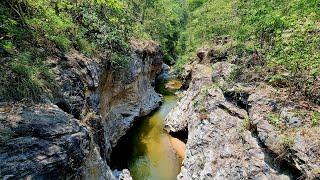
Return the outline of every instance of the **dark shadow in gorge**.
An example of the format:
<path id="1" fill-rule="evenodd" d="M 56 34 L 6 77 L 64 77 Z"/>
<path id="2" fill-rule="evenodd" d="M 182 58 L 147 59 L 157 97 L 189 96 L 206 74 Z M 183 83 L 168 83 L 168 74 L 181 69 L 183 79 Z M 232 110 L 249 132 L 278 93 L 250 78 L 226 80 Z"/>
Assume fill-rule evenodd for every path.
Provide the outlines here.
<path id="1" fill-rule="evenodd" d="M 186 144 L 188 139 L 188 132 L 187 127 L 186 129 L 180 130 L 176 132 L 169 132 L 169 135 L 180 140 Z"/>
<path id="2" fill-rule="evenodd" d="M 226 100 L 232 103 L 236 106 L 247 111 L 247 113 L 250 107 L 250 103 L 249 105 L 248 100 L 249 94 L 245 92 L 228 91 L 224 91 L 223 93 Z"/>
<path id="3" fill-rule="evenodd" d="M 139 135 L 140 132 L 142 132 L 142 136 L 144 136 L 145 131 L 142 130 L 142 128 L 149 128 L 144 126 L 144 124 L 148 124 L 149 123 L 144 123 L 144 118 L 140 118 L 136 119 L 134 124 L 126 134 L 122 137 L 121 137 L 116 146 L 112 150 L 111 156 L 108 164 L 110 165 L 111 169 L 115 169 L 119 170 L 126 169 L 129 167 L 130 160 L 133 154 L 135 153 L 142 156 L 146 151 L 146 145 L 143 143 L 139 141 L 140 136 Z M 135 145 L 139 142 L 139 146 Z"/>

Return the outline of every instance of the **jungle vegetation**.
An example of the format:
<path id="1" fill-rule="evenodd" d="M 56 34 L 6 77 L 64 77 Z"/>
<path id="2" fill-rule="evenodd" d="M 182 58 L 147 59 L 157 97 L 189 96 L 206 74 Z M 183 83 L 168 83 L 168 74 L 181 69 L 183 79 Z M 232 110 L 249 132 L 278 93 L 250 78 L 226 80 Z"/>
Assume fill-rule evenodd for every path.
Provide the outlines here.
<path id="1" fill-rule="evenodd" d="M 76 49 L 89 57 L 98 57 L 105 61 L 106 66 L 113 69 L 124 68 L 130 59 L 130 39 L 137 39 L 155 40 L 161 47 L 167 64 L 175 64 L 178 73 L 182 72 L 183 66 L 195 57 L 196 50 L 205 46 L 211 46 L 216 40 L 227 37 L 231 42 L 223 46 L 228 52 L 230 58 L 237 59 L 238 73 L 234 72 L 234 81 L 254 81 L 247 78 L 241 78 L 239 72 L 257 73 L 261 75 L 260 81 L 264 81 L 277 87 L 287 87 L 319 104 L 320 100 L 320 0 L 271 0 L 267 1 L 249 0 L 57 0 L 53 1 L 41 0 L 1 0 L 0 8 L 0 97 L 18 100 L 25 98 L 39 99 L 41 93 L 51 88 L 52 79 L 50 69 L 43 64 L 47 56 L 53 53 L 66 53 L 72 49 Z M 259 58 L 259 65 L 250 62 L 254 56 Z"/>

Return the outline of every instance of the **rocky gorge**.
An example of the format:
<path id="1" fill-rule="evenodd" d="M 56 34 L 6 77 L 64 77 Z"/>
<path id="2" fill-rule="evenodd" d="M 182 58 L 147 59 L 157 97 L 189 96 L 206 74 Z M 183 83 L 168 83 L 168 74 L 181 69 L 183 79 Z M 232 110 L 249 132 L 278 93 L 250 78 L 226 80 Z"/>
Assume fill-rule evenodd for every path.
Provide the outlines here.
<path id="1" fill-rule="evenodd" d="M 25 102 L 0 102 L 0 177 L 4 179 L 132 179 L 128 169 L 110 170 L 111 153 L 119 142 L 129 131 L 140 117 L 146 116 L 159 107 L 163 97 L 155 91 L 156 82 L 167 81 L 170 77 L 170 67 L 164 64 L 160 47 L 152 41 L 131 41 L 132 59 L 126 69 L 112 70 L 104 65 L 99 59 L 88 58 L 75 50 L 63 55 L 52 56 L 46 60 L 46 65 L 53 69 L 58 84 L 56 94 L 42 97 L 42 103 Z M 319 126 L 311 126 L 310 122 L 305 118 L 311 109 L 317 106 L 307 108 L 301 104 L 291 101 L 281 91 L 261 82 L 250 84 L 231 82 L 230 77 L 237 67 L 236 63 L 228 61 L 223 57 L 227 52 L 215 52 L 213 48 L 199 50 L 197 59 L 185 66 L 182 86 L 179 81 L 172 81 L 164 87 L 171 89 L 182 87 L 182 91 L 177 93 L 180 99 L 166 117 L 164 129 L 171 135 L 170 142 L 178 155 L 184 158 L 178 179 L 316 179 L 320 177 L 320 151 Z"/>
<path id="2" fill-rule="evenodd" d="M 239 0 L 0 0 L 0 179 L 21 179 L 132 180 L 176 180 L 265 179 L 320 180 L 320 0 L 296 0 L 274 1 Z"/>
<path id="3" fill-rule="evenodd" d="M 148 114 L 161 104 L 161 96 L 154 91 L 155 77 L 161 72 L 162 63 L 162 54 L 158 45 L 151 41 L 139 42 L 133 40 L 131 44 L 132 58 L 126 69 L 116 71 L 108 68 L 98 59 L 91 59 L 74 50 L 66 54 L 57 55 L 47 58 L 46 65 L 52 69 L 58 82 L 57 91 L 52 97 L 42 97 L 42 103 L 22 102 L 1 102 L 0 107 L 0 144 L 0 176 L 4 179 L 107 179 L 130 178 L 128 171 L 118 172 L 113 173 L 107 163 L 112 149 L 133 124 L 137 118 Z"/>
<path id="4" fill-rule="evenodd" d="M 165 122 L 165 129 L 174 136 L 187 139 L 185 158 L 178 179 L 316 179 L 320 178 L 320 150 L 319 127 L 311 125 L 305 117 L 311 110 L 300 104 L 292 101 L 280 91 L 264 83 L 257 82 L 252 84 L 230 82 L 230 77 L 237 66 L 226 58 L 227 50 L 217 53 L 214 47 L 199 50 L 197 59 L 187 65 L 183 74 L 186 90 L 182 92 L 181 99 L 178 104 L 168 115 Z"/>

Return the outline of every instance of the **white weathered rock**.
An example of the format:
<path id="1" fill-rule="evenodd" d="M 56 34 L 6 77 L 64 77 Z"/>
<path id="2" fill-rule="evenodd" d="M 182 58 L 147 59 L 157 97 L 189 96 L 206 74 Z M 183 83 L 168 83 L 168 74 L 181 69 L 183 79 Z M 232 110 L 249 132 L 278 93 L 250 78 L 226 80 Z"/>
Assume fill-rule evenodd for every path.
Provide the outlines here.
<path id="1" fill-rule="evenodd" d="M 114 173 L 117 179 L 120 180 L 133 180 L 133 178 L 132 178 L 129 170 L 128 169 L 124 169 L 121 171 L 115 170 Z"/>
<path id="2" fill-rule="evenodd" d="M 188 130 L 188 137 L 186 155 L 181 172 L 178 176 L 178 179 L 289 179 L 289 177 L 280 173 L 265 161 L 266 156 L 263 148 L 259 146 L 258 140 L 245 128 L 245 124 L 248 118 L 246 111 L 234 105 L 226 100 L 221 90 L 212 84 L 211 77 L 211 73 L 206 73 L 210 68 L 204 65 L 196 64 L 193 69 L 191 82 L 188 89 L 176 108 L 171 111 L 166 118 L 165 129 L 170 132 L 176 132 L 184 130 Z"/>

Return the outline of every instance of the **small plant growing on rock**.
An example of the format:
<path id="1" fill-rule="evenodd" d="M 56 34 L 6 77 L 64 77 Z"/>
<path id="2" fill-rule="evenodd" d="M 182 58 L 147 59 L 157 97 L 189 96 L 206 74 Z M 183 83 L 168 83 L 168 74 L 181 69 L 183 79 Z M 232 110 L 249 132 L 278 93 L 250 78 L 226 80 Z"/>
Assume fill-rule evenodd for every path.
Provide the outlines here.
<path id="1" fill-rule="evenodd" d="M 205 105 L 204 107 L 204 102 L 207 96 L 208 98 L 209 94 L 209 88 L 211 87 L 205 87 L 205 88 L 201 90 L 201 93 L 199 98 L 195 101 L 194 100 L 193 106 L 194 108 L 198 108 L 199 112 L 206 112 Z"/>
<path id="2" fill-rule="evenodd" d="M 311 122 L 312 126 L 315 126 L 320 124 L 320 112 L 314 112 L 312 118 L 311 117 Z"/>
<path id="3" fill-rule="evenodd" d="M 243 68 L 242 66 L 238 66 L 232 70 L 230 74 L 227 78 L 227 80 L 229 83 L 237 81 L 242 74 L 243 72 Z"/>
<path id="4" fill-rule="evenodd" d="M 245 118 L 242 123 L 242 128 L 243 130 L 247 130 L 251 131 L 253 129 L 253 125 L 251 123 L 249 118 Z"/>
<path id="5" fill-rule="evenodd" d="M 268 117 L 269 122 L 274 125 L 277 126 L 280 124 L 281 120 L 279 115 L 275 114 L 269 114 Z"/>
<path id="6" fill-rule="evenodd" d="M 294 137 L 290 136 L 287 136 L 287 135 L 282 138 L 282 143 L 284 150 L 288 150 L 289 149 L 293 146 L 294 142 Z"/>
<path id="7" fill-rule="evenodd" d="M 278 87 L 287 87 L 285 86 L 289 83 L 287 81 L 288 77 L 286 77 L 283 75 L 275 74 L 277 75 L 273 75 L 270 77 L 269 78 L 268 82 L 272 85 Z"/>
<path id="8" fill-rule="evenodd" d="M 208 89 L 205 89 L 204 94 L 204 95 L 206 98 L 209 94 Z"/>
<path id="9" fill-rule="evenodd" d="M 196 108 L 197 108 L 200 103 L 199 101 L 194 101 L 193 103 L 193 107 Z"/>

